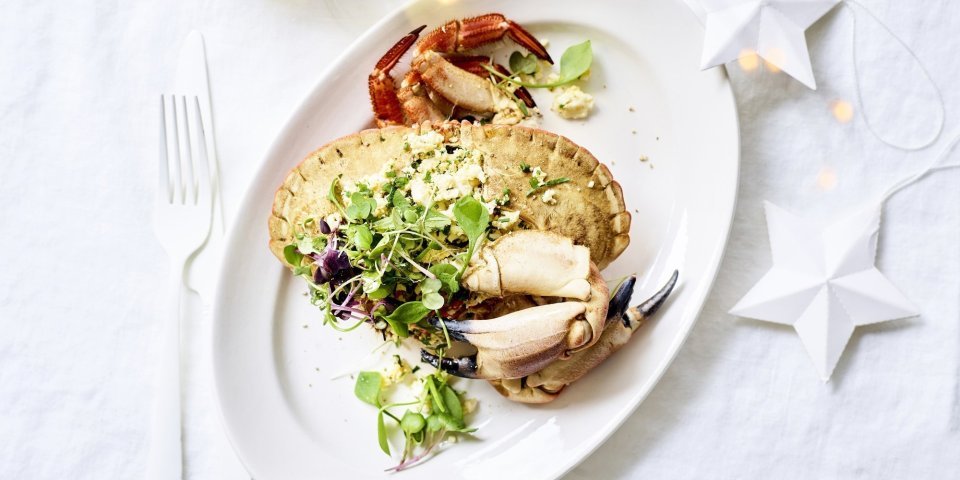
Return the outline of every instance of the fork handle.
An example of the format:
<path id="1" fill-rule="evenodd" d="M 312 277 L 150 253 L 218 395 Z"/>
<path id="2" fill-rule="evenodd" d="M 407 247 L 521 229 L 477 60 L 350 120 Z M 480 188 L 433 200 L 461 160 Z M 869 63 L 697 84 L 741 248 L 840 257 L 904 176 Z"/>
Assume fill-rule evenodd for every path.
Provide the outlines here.
<path id="1" fill-rule="evenodd" d="M 181 403 L 181 353 L 180 346 L 181 314 L 185 260 L 172 258 L 169 287 L 172 310 L 162 326 L 161 346 L 155 395 L 154 416 L 152 422 L 152 442 L 148 459 L 146 480 L 182 480 L 182 426 Z"/>

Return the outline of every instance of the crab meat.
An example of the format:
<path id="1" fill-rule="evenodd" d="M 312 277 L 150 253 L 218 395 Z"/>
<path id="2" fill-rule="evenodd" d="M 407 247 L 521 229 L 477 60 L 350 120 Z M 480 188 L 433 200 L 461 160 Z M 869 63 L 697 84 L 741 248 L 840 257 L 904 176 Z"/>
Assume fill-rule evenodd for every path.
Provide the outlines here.
<path id="1" fill-rule="evenodd" d="M 558 359 L 566 358 L 596 343 L 606 323 L 609 291 L 597 268 L 590 260 L 590 251 L 586 247 L 575 245 L 567 238 L 552 232 L 525 230 L 507 234 L 485 247 L 474 257 L 461 282 L 465 288 L 476 294 L 498 297 L 519 294 L 562 299 L 562 301 L 530 307 L 490 319 L 448 320 L 443 325 L 452 338 L 477 347 L 477 354 L 459 359 L 439 359 L 424 351 L 425 359 L 455 374 L 468 377 L 491 379 L 519 378 L 535 373 Z"/>
<path id="2" fill-rule="evenodd" d="M 519 25 L 500 14 L 495 13 L 461 20 L 453 20 L 427 34 L 415 47 L 411 73 L 405 77 L 398 89 L 390 73 L 404 53 L 414 45 L 425 26 L 421 26 L 403 37 L 379 60 L 368 79 L 368 86 L 376 122 L 381 127 L 392 125 L 407 125 L 428 120 L 436 121 L 456 114 L 487 116 L 496 111 L 497 97 L 504 95 L 488 79 L 489 74 L 482 64 L 491 64 L 502 74 L 509 73 L 503 66 L 492 64 L 489 58 L 460 55 L 474 48 L 509 37 L 541 59 L 553 62 L 543 45 Z M 534 107 L 533 99 L 525 89 L 521 88 L 514 94 L 529 107 Z M 424 105 L 431 100 L 442 105 Z M 447 117 L 440 117 L 444 111 Z"/>

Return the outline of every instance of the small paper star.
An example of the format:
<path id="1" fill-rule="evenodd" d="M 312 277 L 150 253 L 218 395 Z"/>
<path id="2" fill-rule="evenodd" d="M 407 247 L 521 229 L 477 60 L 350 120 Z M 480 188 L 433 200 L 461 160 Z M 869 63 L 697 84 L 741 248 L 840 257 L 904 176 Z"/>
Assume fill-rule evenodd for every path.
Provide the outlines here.
<path id="1" fill-rule="evenodd" d="M 874 205 L 823 229 L 766 201 L 765 208 L 773 261 L 772 269 L 729 311 L 735 315 L 794 326 L 824 381 L 829 379 L 855 327 L 875 323 L 918 315 L 920 311 L 874 266 L 880 221 L 880 205 Z"/>
<path id="2" fill-rule="evenodd" d="M 736 2 L 729 0 L 703 0 L 703 5 L 707 11 L 703 54 L 701 64 L 703 70 L 741 57 L 755 53 L 810 88 L 816 90 L 816 85 L 811 66 L 804 31 L 831 10 L 841 0 L 751 0 Z"/>

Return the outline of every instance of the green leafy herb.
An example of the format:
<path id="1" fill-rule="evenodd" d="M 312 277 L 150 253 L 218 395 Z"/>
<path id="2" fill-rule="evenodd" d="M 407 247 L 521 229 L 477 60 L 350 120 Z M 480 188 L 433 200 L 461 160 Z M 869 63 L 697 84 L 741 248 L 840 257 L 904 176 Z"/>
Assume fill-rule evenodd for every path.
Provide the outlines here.
<path id="1" fill-rule="evenodd" d="M 440 230 L 450 225 L 451 223 L 450 219 L 433 208 L 427 209 L 423 220 L 423 224 L 425 228 L 431 231 Z"/>
<path id="2" fill-rule="evenodd" d="M 451 295 L 455 293 L 459 290 L 459 283 L 457 278 L 458 270 L 454 265 L 448 264 L 435 264 L 428 270 L 434 274 Z"/>
<path id="3" fill-rule="evenodd" d="M 524 173 L 530 173 L 532 169 L 531 165 L 530 165 L 525 162 L 521 162 L 519 166 L 520 170 Z"/>
<path id="4" fill-rule="evenodd" d="M 533 74 L 536 72 L 538 64 L 538 58 L 532 53 L 525 55 L 518 51 L 514 51 L 509 58 L 510 71 L 515 74 Z"/>
<path id="5" fill-rule="evenodd" d="M 292 266 L 296 267 L 300 266 L 303 256 L 298 250 L 296 244 L 290 244 L 285 247 L 283 251 L 284 258 L 287 263 Z"/>
<path id="6" fill-rule="evenodd" d="M 465 196 L 458 200 L 454 206 L 453 212 L 459 226 L 464 232 L 468 238 L 468 250 L 460 272 L 462 274 L 470 260 L 477 246 L 479 240 L 484 234 L 489 226 L 489 213 L 484 205 L 471 196 Z"/>
<path id="7" fill-rule="evenodd" d="M 430 313 L 431 309 L 426 307 L 421 301 L 411 301 L 403 304 L 398 307 L 389 315 L 384 318 L 402 338 L 409 335 L 407 325 L 416 323 L 423 319 Z"/>
<path id="8" fill-rule="evenodd" d="M 345 215 L 353 221 L 362 220 L 366 219 L 376 208 L 376 201 L 367 195 L 359 192 L 355 192 L 350 196 L 351 204 L 346 209 Z"/>
<path id="9" fill-rule="evenodd" d="M 382 380 L 380 373 L 367 371 L 363 371 L 358 374 L 354 390 L 355 396 L 366 403 L 379 408 L 380 406 L 380 395 Z"/>
<path id="10" fill-rule="evenodd" d="M 340 198 L 340 176 L 336 176 L 331 183 L 327 195 L 327 199 L 335 205 L 343 215 L 345 211 L 343 205 Z"/>
<path id="11" fill-rule="evenodd" d="M 419 413 L 408 410 L 404 415 L 400 423 L 400 426 L 403 431 L 408 434 L 414 434 L 418 433 L 424 429 L 426 425 L 426 419 Z"/>
<path id="12" fill-rule="evenodd" d="M 442 429 L 444 425 L 440 417 L 440 414 L 435 413 L 430 415 L 427 419 L 427 431 L 432 432 L 436 432 Z"/>
<path id="13" fill-rule="evenodd" d="M 367 250 L 371 248 L 373 239 L 373 234 L 367 226 L 360 224 L 362 225 L 355 225 L 350 227 L 351 239 L 358 248 L 362 250 Z"/>
<path id="14" fill-rule="evenodd" d="M 547 188 L 569 182 L 572 180 L 567 177 L 558 177 L 560 178 L 545 181 L 541 182 L 534 178 L 532 178 L 530 183 L 532 187 L 525 196 L 530 197 L 539 190 L 543 188 Z"/>
<path id="15" fill-rule="evenodd" d="M 444 304 L 444 300 L 442 296 L 438 293 L 428 293 L 423 296 L 423 305 L 431 310 L 437 310 L 441 308 Z"/>
<path id="16" fill-rule="evenodd" d="M 571 46 L 561 55 L 559 78 L 552 82 L 541 84 L 526 82 L 504 75 L 489 65 L 483 65 L 490 73 L 500 78 L 508 81 L 514 84 L 530 88 L 551 88 L 564 85 L 572 82 L 578 79 L 586 73 L 590 68 L 593 58 L 591 43 L 588 40 L 583 43 Z"/>
<path id="17" fill-rule="evenodd" d="M 441 412 L 446 413 L 448 410 L 443 399 L 435 382 L 435 377 L 436 376 L 432 375 L 424 378 L 431 397 L 432 398 L 434 407 Z"/>
<path id="18" fill-rule="evenodd" d="M 387 434 L 386 427 L 384 421 L 384 411 L 382 410 L 378 412 L 377 423 L 378 443 L 382 451 L 388 455 L 391 455 L 390 451 L 389 444 L 387 440 Z"/>
<path id="19" fill-rule="evenodd" d="M 580 44 L 574 45 L 568 48 L 563 54 L 560 61 L 560 79 L 557 81 L 567 83 L 577 79 L 583 75 L 589 70 L 592 63 L 593 56 L 591 42 L 588 40 Z"/>
<path id="20" fill-rule="evenodd" d="M 443 398 L 444 403 L 448 410 L 450 415 L 454 418 L 461 420 L 463 419 L 463 410 L 458 396 L 454 390 L 448 385 L 444 385 L 440 392 Z"/>

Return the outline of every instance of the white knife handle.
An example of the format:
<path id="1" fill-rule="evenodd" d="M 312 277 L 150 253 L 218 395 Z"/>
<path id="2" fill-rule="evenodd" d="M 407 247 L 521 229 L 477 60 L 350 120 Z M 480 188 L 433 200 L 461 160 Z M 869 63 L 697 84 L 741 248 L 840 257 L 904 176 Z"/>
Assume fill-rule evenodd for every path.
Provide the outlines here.
<path id="1" fill-rule="evenodd" d="M 172 263 L 170 282 L 171 301 L 173 308 L 163 326 L 155 397 L 154 416 L 152 420 L 152 439 L 148 458 L 146 480 L 182 480 L 182 463 L 181 366 L 180 340 L 184 261 L 176 258 Z"/>

